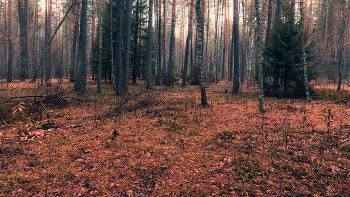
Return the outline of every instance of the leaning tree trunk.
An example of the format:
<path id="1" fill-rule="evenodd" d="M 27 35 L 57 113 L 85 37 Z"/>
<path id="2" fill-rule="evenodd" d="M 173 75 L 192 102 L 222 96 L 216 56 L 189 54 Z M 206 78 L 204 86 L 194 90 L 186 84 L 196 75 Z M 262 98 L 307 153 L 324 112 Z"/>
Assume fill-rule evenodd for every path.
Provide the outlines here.
<path id="1" fill-rule="evenodd" d="M 123 11 L 122 13 L 123 7 L 123 0 L 117 0 L 117 10 L 116 33 L 116 40 L 115 68 L 115 73 L 114 71 L 116 90 L 116 96 L 122 95 L 123 93 L 123 84 L 122 80 L 123 76 L 122 55 L 122 35 L 122 25 Z"/>
<path id="2" fill-rule="evenodd" d="M 233 31 L 234 37 L 233 35 L 234 43 L 234 75 L 233 88 L 233 92 L 238 92 L 239 88 L 239 19 L 238 0 L 234 0 L 234 20 Z"/>
<path id="3" fill-rule="evenodd" d="M 147 66 L 147 76 L 146 74 L 147 79 L 147 83 L 146 88 L 149 89 L 151 88 L 152 82 L 151 64 L 152 56 L 152 15 L 153 1 L 151 0 L 149 0 L 149 8 L 148 15 L 149 13 L 148 20 L 148 49 Z"/>
<path id="4" fill-rule="evenodd" d="M 261 34 L 260 30 L 261 26 L 260 16 L 259 9 L 259 1 L 257 0 L 255 0 L 255 5 L 257 25 L 257 37 L 256 44 L 258 56 L 258 60 L 259 76 L 259 111 L 263 113 L 264 111 L 264 105 L 263 101 L 264 97 L 263 92 L 263 78 L 262 67 L 261 48 Z M 263 20 L 262 22 L 264 22 Z"/>
<path id="5" fill-rule="evenodd" d="M 79 42 L 78 55 L 77 68 L 77 72 L 75 78 L 78 79 L 74 81 L 74 89 L 75 91 L 80 93 L 81 94 L 85 94 L 86 90 L 86 79 L 87 75 L 86 70 L 86 62 L 87 64 L 86 55 L 87 35 L 87 0 L 82 0 L 82 5 L 80 23 L 80 29 Z"/>
<path id="6" fill-rule="evenodd" d="M 175 42 L 175 35 L 174 37 L 175 31 L 175 14 L 176 4 L 176 0 L 173 0 L 172 11 L 171 28 L 170 44 L 169 49 L 169 60 L 168 64 L 167 77 L 166 86 L 169 87 L 170 87 L 170 83 L 172 81 L 170 80 L 172 69 L 173 61 L 172 63 L 173 55 L 173 50 Z"/>
<path id="7" fill-rule="evenodd" d="M 187 74 L 188 66 L 189 48 L 190 43 L 192 35 L 193 30 L 192 29 L 193 12 L 194 6 L 194 0 L 191 0 L 189 16 L 188 29 L 188 35 L 186 41 L 185 55 L 184 64 L 183 75 L 182 82 L 182 86 L 186 86 Z"/>
<path id="8" fill-rule="evenodd" d="M 309 91 L 307 75 L 307 68 L 306 55 L 305 51 L 304 36 L 304 16 L 302 0 L 300 0 L 300 9 L 301 17 L 300 22 L 301 26 L 300 31 L 301 29 L 301 44 L 303 55 L 303 68 L 304 82 L 306 97 L 309 101 L 310 97 L 310 95 Z"/>
<path id="9" fill-rule="evenodd" d="M 7 67 L 8 65 L 7 72 L 7 82 L 12 82 L 12 71 L 13 53 L 13 43 L 12 39 L 13 35 L 12 28 L 12 5 L 11 0 L 9 0 L 8 3 L 7 15 L 8 19 L 8 54 L 8 60 Z"/>
<path id="10" fill-rule="evenodd" d="M 197 0 L 196 3 L 197 30 L 197 37 L 196 42 L 198 50 L 197 51 L 198 55 L 197 56 L 197 64 L 200 70 L 199 78 L 201 93 L 201 105 L 205 106 L 206 104 L 207 106 L 206 94 L 204 82 L 203 73 L 203 66 L 202 57 L 203 59 L 202 48 L 203 30 L 202 21 L 201 8 L 201 4 L 200 0 Z"/>

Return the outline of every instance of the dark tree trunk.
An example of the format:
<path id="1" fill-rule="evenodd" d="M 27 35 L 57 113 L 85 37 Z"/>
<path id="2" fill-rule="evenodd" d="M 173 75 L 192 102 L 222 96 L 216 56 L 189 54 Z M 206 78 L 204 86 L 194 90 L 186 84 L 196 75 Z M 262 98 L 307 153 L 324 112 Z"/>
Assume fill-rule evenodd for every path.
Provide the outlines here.
<path id="1" fill-rule="evenodd" d="M 114 74 L 116 89 L 116 96 L 122 95 L 123 93 L 123 84 L 122 80 L 123 76 L 122 55 L 122 41 L 123 37 L 122 32 L 122 28 L 123 8 L 123 0 L 117 0 L 117 9 L 116 34 L 116 42 L 115 67 Z"/>
<path id="2" fill-rule="evenodd" d="M 87 65 L 86 63 L 87 59 L 86 58 L 87 32 L 87 0 L 82 0 L 82 5 L 80 23 L 79 47 L 78 51 L 77 72 L 76 77 L 75 75 L 76 80 L 74 82 L 74 89 L 75 91 L 80 93 L 81 94 L 85 94 L 86 90 L 86 79 L 87 75 L 86 70 Z"/>
<path id="3" fill-rule="evenodd" d="M 91 0 L 92 6 L 91 4 L 92 8 L 92 23 L 91 40 L 91 57 L 90 64 L 91 68 L 92 80 L 94 80 L 94 58 L 95 60 L 94 53 L 95 36 L 95 13 L 94 0 Z"/>
<path id="4" fill-rule="evenodd" d="M 233 92 L 238 92 L 239 88 L 239 19 L 238 0 L 234 0 L 234 15 L 233 34 L 233 41 L 231 42 L 234 42 L 234 75 L 233 88 Z"/>
<path id="5" fill-rule="evenodd" d="M 166 86 L 169 87 L 170 87 L 170 83 L 171 81 L 170 79 L 172 70 L 173 60 L 173 51 L 175 39 L 175 14 L 176 4 L 176 0 L 173 0 L 172 11 L 171 28 L 170 44 L 169 49 L 169 57 L 168 68 L 167 75 Z"/>
<path id="6" fill-rule="evenodd" d="M 77 43 L 79 30 L 79 16 L 80 0 L 77 0 L 75 10 L 73 15 L 75 16 L 74 23 L 73 38 L 71 52 L 71 59 L 70 76 L 70 82 L 74 82 L 75 72 L 76 54 Z"/>
<path id="7" fill-rule="evenodd" d="M 259 7 L 259 1 L 257 0 L 255 0 L 255 6 L 256 11 L 255 11 L 257 23 L 257 36 L 256 40 L 257 54 L 258 65 L 259 73 L 259 111 L 263 113 L 264 111 L 264 105 L 263 85 L 263 76 L 262 69 L 261 50 L 261 30 L 260 32 L 261 25 Z"/>
<path id="8" fill-rule="evenodd" d="M 148 50 L 147 67 L 147 76 L 146 74 L 147 79 L 147 83 L 146 88 L 149 89 L 151 88 L 152 82 L 151 64 L 152 56 L 152 35 L 152 15 L 153 1 L 151 0 L 149 0 L 149 8 L 148 15 L 149 13 L 148 20 Z"/>
<path id="9" fill-rule="evenodd" d="M 139 13 L 140 1 L 138 0 L 136 2 L 135 26 L 134 35 L 134 46 L 137 46 L 138 42 L 139 26 Z M 134 53 L 133 66 L 132 77 L 133 75 L 133 84 L 136 84 L 137 82 L 137 67 L 139 66 L 138 57 L 138 51 L 137 47 L 135 47 L 133 53 Z"/>
<path id="10" fill-rule="evenodd" d="M 192 26 L 193 15 L 194 5 L 194 0 L 191 0 L 190 10 L 189 15 L 188 32 L 188 35 L 186 40 L 185 57 L 184 62 L 184 66 L 182 82 L 182 86 L 186 86 L 187 75 L 188 65 L 189 47 L 192 36 L 192 31 L 193 33 Z"/>
<path id="11" fill-rule="evenodd" d="M 157 86 L 160 86 L 161 84 L 161 56 L 162 53 L 161 48 L 162 44 L 161 39 L 161 8 L 161 0 L 159 0 L 159 2 L 158 7 L 159 5 L 158 14 L 158 57 L 156 78 L 156 82 Z"/>
<path id="12" fill-rule="evenodd" d="M 18 1 L 19 5 L 18 4 L 19 11 L 20 39 L 20 80 L 24 82 L 27 77 L 28 67 L 28 4 L 28 0 L 20 0 Z"/>
<path id="13" fill-rule="evenodd" d="M 8 18 L 8 54 L 7 72 L 7 82 L 12 82 L 12 71 L 13 53 L 13 43 L 12 39 L 13 35 L 12 26 L 12 1 L 10 0 L 8 2 L 7 16 Z"/>
<path id="14" fill-rule="evenodd" d="M 126 0 L 126 5 L 125 24 L 124 50 L 123 59 L 123 88 L 124 92 L 127 92 L 128 90 L 129 78 L 129 72 L 130 52 L 130 46 L 131 28 L 131 24 L 132 4 L 132 0 Z"/>
<path id="15" fill-rule="evenodd" d="M 201 92 L 201 105 L 203 106 L 207 105 L 206 94 L 203 75 L 203 64 L 202 59 L 203 57 L 202 50 L 203 52 L 202 47 L 203 31 L 201 9 L 201 4 L 200 0 L 197 0 L 196 2 L 196 6 L 197 24 L 197 36 L 196 43 L 198 50 L 198 55 L 197 64 L 200 70 L 199 77 L 200 86 Z"/>

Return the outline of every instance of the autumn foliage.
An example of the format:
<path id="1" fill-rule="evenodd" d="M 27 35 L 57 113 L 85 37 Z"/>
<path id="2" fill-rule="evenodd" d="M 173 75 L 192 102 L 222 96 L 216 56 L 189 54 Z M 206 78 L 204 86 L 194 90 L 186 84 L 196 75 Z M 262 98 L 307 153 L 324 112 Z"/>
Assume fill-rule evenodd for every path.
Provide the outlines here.
<path id="1" fill-rule="evenodd" d="M 87 93 L 85 97 L 80 97 L 74 93 L 66 81 L 62 86 L 48 90 L 35 88 L 20 88 L 26 82 L 21 82 L 17 89 L 7 89 L 1 97 L 0 111 L 5 108 L 13 110 L 3 116 L 0 127 L 0 195 L 9 196 L 185 196 L 345 196 L 350 193 L 349 167 L 350 151 L 349 121 L 348 116 L 350 112 L 347 100 L 340 102 L 333 100 L 315 100 L 308 103 L 303 100 L 266 98 L 265 103 L 265 114 L 260 113 L 258 109 L 257 89 L 244 90 L 236 94 L 225 93 L 225 89 L 231 89 L 232 84 L 221 83 L 207 86 L 208 106 L 203 108 L 200 104 L 200 94 L 197 86 L 189 86 L 182 88 L 177 85 L 167 89 L 157 87 L 151 91 L 147 91 L 140 85 L 130 86 L 129 94 L 115 98 L 112 84 L 102 83 L 102 95 L 96 94 L 96 83 L 90 81 L 87 85 Z M 5 103 L 11 96 L 36 95 L 45 95 L 57 95 L 50 98 L 25 98 L 13 99 Z M 35 113 L 41 113 L 42 116 L 33 121 Z"/>

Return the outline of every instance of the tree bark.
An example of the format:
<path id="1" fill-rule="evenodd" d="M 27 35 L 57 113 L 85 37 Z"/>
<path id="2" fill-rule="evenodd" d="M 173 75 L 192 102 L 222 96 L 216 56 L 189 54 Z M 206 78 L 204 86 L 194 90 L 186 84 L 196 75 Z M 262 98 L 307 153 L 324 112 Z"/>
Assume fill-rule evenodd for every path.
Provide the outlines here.
<path id="1" fill-rule="evenodd" d="M 92 77 L 92 80 L 94 80 L 94 58 L 95 60 L 94 53 L 95 36 L 95 11 L 94 0 L 91 0 L 92 6 L 91 4 L 92 10 L 92 23 L 91 40 L 91 56 L 90 65 Z"/>
<path id="2" fill-rule="evenodd" d="M 193 15 L 194 5 L 194 0 L 191 0 L 190 7 L 189 17 L 188 28 L 188 33 L 186 41 L 185 56 L 184 63 L 184 67 L 182 81 L 182 86 L 186 86 L 187 76 L 188 65 L 189 47 L 192 36 L 192 31 L 193 33 L 192 26 Z"/>
<path id="3" fill-rule="evenodd" d="M 124 92 L 127 92 L 128 90 L 129 78 L 129 73 L 130 53 L 130 46 L 131 28 L 131 24 L 132 4 L 132 0 L 126 0 L 126 7 L 125 24 L 125 28 L 124 47 L 123 64 L 123 88 Z"/>
<path id="4" fill-rule="evenodd" d="M 260 16 L 259 9 L 259 1 L 257 0 L 255 0 L 255 11 L 257 23 L 257 39 L 256 43 L 258 56 L 257 59 L 258 57 L 259 76 L 259 110 L 262 114 L 264 111 L 264 105 L 263 84 L 263 76 L 262 69 L 261 50 L 261 34 L 260 30 L 261 26 Z M 264 22 L 263 20 L 262 22 Z"/>
<path id="5" fill-rule="evenodd" d="M 302 0 L 300 0 L 300 9 L 301 17 L 300 21 L 301 25 L 300 29 L 301 31 L 301 44 L 303 55 L 303 70 L 304 80 L 305 92 L 307 100 L 310 100 L 310 96 L 308 84 L 307 71 L 307 67 L 306 56 L 304 40 L 304 18 L 303 5 Z"/>
<path id="6" fill-rule="evenodd" d="M 201 8 L 201 4 L 200 0 L 197 0 L 196 2 L 196 6 L 197 24 L 197 37 L 196 42 L 197 40 L 198 56 L 197 64 L 199 67 L 200 71 L 199 78 L 201 93 L 201 105 L 203 106 L 207 105 L 206 94 L 205 88 L 203 75 L 202 52 L 202 48 L 203 30 L 202 21 Z"/>
<path id="7" fill-rule="evenodd" d="M 18 3 L 19 12 L 20 40 L 20 79 L 21 81 L 25 81 L 28 69 L 28 0 L 19 0 Z"/>
<path id="8" fill-rule="evenodd" d="M 82 5 L 80 23 L 79 47 L 78 51 L 77 72 L 75 78 L 78 79 L 74 81 L 74 89 L 75 91 L 80 93 L 81 94 L 85 94 L 86 90 L 86 79 L 87 75 L 86 70 L 87 65 L 86 62 L 87 61 L 86 56 L 87 35 L 87 0 L 82 0 Z"/>
<path id="9" fill-rule="evenodd" d="M 157 71 L 156 82 L 157 86 L 160 86 L 161 84 L 161 58 L 162 52 L 161 48 L 162 44 L 161 37 L 161 5 L 161 0 L 159 0 L 159 2 L 158 7 L 159 5 L 158 14 L 158 52 Z"/>
<path id="10" fill-rule="evenodd" d="M 233 31 L 234 37 L 233 35 L 234 45 L 234 77 L 233 88 L 233 92 L 238 92 L 239 88 L 239 15 L 238 4 L 238 0 L 234 0 L 234 20 Z"/>
<path id="11" fill-rule="evenodd" d="M 172 70 L 173 62 L 173 51 L 175 39 L 175 16 L 176 4 L 176 0 L 173 0 L 172 11 L 171 28 L 170 44 L 169 49 L 169 60 L 168 64 L 167 81 L 166 86 L 169 87 L 170 87 L 170 83 L 171 81 L 170 79 Z"/>
<path id="12" fill-rule="evenodd" d="M 71 59 L 70 76 L 70 82 L 74 82 L 76 62 L 76 49 L 78 37 L 79 29 L 79 14 L 80 4 L 80 0 L 77 0 L 75 7 L 74 16 L 75 16 L 74 23 L 73 38 L 71 52 Z"/>
<path id="13" fill-rule="evenodd" d="M 101 91 L 101 76 L 102 58 L 102 18 L 101 14 L 102 10 L 101 7 L 101 3 L 99 3 L 98 12 L 98 19 L 99 37 L 99 54 L 98 65 L 97 82 L 98 80 L 97 87 L 97 92 L 100 93 Z M 117 0 L 120 1 L 122 0 Z M 121 85 L 120 82 L 119 84 Z M 121 93 L 121 90 L 120 91 Z"/>
<path id="14" fill-rule="evenodd" d="M 116 96 L 122 95 L 123 93 L 123 83 L 122 81 L 123 77 L 123 73 L 122 54 L 122 49 L 123 45 L 122 41 L 123 37 L 122 33 L 123 29 L 122 28 L 123 8 L 123 0 L 117 0 L 117 10 L 116 16 L 117 14 L 116 29 L 116 37 L 115 66 L 115 71 L 114 71 L 116 90 Z"/>
<path id="15" fill-rule="evenodd" d="M 152 16 L 153 1 L 151 0 L 149 0 L 149 8 L 148 15 L 149 13 L 148 20 L 148 50 L 147 67 L 147 73 L 146 78 L 147 76 L 147 82 L 146 89 L 150 89 L 152 85 L 152 76 L 151 69 L 152 51 Z"/>
<path id="16" fill-rule="evenodd" d="M 7 16 L 8 18 L 8 54 L 7 72 L 7 82 L 12 82 L 12 71 L 13 53 L 13 42 L 12 37 L 13 39 L 12 22 L 12 1 L 10 0 L 8 2 Z"/>

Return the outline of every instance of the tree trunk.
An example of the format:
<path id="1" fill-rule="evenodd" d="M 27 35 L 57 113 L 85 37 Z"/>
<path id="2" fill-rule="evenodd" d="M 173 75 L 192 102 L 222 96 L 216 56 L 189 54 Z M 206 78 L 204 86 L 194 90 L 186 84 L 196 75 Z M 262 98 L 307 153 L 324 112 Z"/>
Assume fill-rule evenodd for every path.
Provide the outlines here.
<path id="1" fill-rule="evenodd" d="M 227 30 L 226 25 L 226 13 L 225 11 L 224 25 L 223 30 L 224 28 L 224 39 L 223 46 L 222 61 L 222 81 L 224 81 L 225 67 L 226 50 L 226 28 Z M 226 6 L 226 0 L 223 1 L 223 6 L 222 13 L 223 11 L 223 10 L 227 10 L 223 8 L 227 7 Z"/>
<path id="2" fill-rule="evenodd" d="M 204 82 L 203 73 L 202 55 L 202 43 L 203 31 L 201 9 L 201 4 L 200 0 L 197 0 L 196 2 L 196 6 L 197 24 L 197 37 L 196 42 L 197 40 L 198 56 L 197 64 L 200 70 L 199 78 L 201 93 L 201 105 L 203 106 L 207 105 L 206 94 Z"/>
<path id="3" fill-rule="evenodd" d="M 167 21 L 166 12 L 166 0 L 163 0 L 163 14 L 164 18 L 163 25 L 163 44 L 162 48 L 163 54 L 163 70 L 165 74 L 166 70 L 166 64 L 167 66 L 166 59 L 166 53 L 165 49 L 166 41 L 166 25 Z M 164 84 L 165 79 L 164 78 L 162 83 Z"/>
<path id="4" fill-rule="evenodd" d="M 78 38 L 79 28 L 79 14 L 80 4 L 80 0 L 77 0 L 74 14 L 75 18 L 73 34 L 73 38 L 71 52 L 71 59 L 70 76 L 70 82 L 74 82 L 75 73 L 76 55 L 76 47 Z"/>
<path id="5" fill-rule="evenodd" d="M 166 86 L 169 87 L 170 87 L 170 83 L 171 81 L 170 79 L 172 70 L 173 62 L 173 51 L 175 39 L 175 16 L 176 4 L 176 0 L 173 0 L 172 11 L 171 28 L 170 44 L 169 49 L 169 60 L 168 64 L 167 81 Z"/>
<path id="6" fill-rule="evenodd" d="M 99 54 L 98 65 L 97 82 L 98 80 L 97 87 L 97 92 L 100 93 L 101 91 L 101 76 L 102 58 L 102 18 L 101 14 L 102 10 L 101 7 L 101 3 L 99 3 L 98 12 L 98 19 L 99 37 Z M 120 82 L 119 85 L 121 86 Z M 117 0 L 120 1 L 122 0 Z M 120 78 L 119 79 L 120 81 Z M 121 93 L 121 90 L 120 91 Z"/>
<path id="7" fill-rule="evenodd" d="M 123 13 L 123 0 L 117 0 L 117 10 L 116 16 L 117 14 L 116 29 L 116 36 L 115 63 L 115 68 L 114 72 L 116 89 L 116 96 L 122 95 L 123 93 L 123 81 L 122 83 L 123 73 L 122 54 L 122 49 L 123 45 L 122 41 L 123 37 L 122 33 L 123 31 L 122 27 Z"/>
<path id="8" fill-rule="evenodd" d="M 300 9 L 301 17 L 300 21 L 301 27 L 300 26 L 301 34 L 301 44 L 303 55 L 303 67 L 304 83 L 306 96 L 307 100 L 310 100 L 310 96 L 308 84 L 307 73 L 307 68 L 306 55 L 305 51 L 304 36 L 304 16 L 302 0 L 300 0 Z"/>
<path id="9" fill-rule="evenodd" d="M 159 5 L 158 14 L 158 54 L 157 71 L 156 82 L 157 86 L 160 86 L 161 84 L 161 56 L 162 52 L 161 48 L 162 44 L 161 39 L 161 7 L 161 0 L 159 0 L 159 2 L 158 7 Z"/>
<path id="10" fill-rule="evenodd" d="M 8 55 L 7 72 L 7 82 L 12 82 L 12 71 L 13 53 L 13 44 L 12 37 L 13 39 L 12 22 L 12 1 L 10 0 L 8 0 L 8 7 L 7 11 L 8 23 L 7 29 L 8 27 Z"/>
<path id="11" fill-rule="evenodd" d="M 261 26 L 260 16 L 259 9 L 259 1 L 257 0 L 255 0 L 255 11 L 257 23 L 257 39 L 256 43 L 258 56 L 257 59 L 258 57 L 259 76 L 259 110 L 262 114 L 264 111 L 264 105 L 263 85 L 263 76 L 262 69 L 261 50 L 261 34 L 260 30 Z M 262 22 L 264 22 L 263 20 Z"/>
<path id="12" fill-rule="evenodd" d="M 19 16 L 20 36 L 20 79 L 21 81 L 25 81 L 26 77 L 26 71 L 28 71 L 28 0 L 20 0 L 18 1 L 19 5 L 18 4 L 19 12 Z"/>
<path id="13" fill-rule="evenodd" d="M 130 52 L 130 46 L 131 28 L 131 24 L 132 4 L 132 0 L 126 0 L 126 6 L 125 25 L 125 30 L 124 45 L 123 66 L 123 88 L 124 92 L 127 92 L 128 90 L 129 78 L 129 72 Z"/>
<path id="14" fill-rule="evenodd" d="M 80 23 L 79 47 L 78 51 L 77 72 L 75 78 L 78 79 L 74 81 L 74 89 L 75 91 L 80 93 L 81 94 L 85 94 L 86 90 L 86 79 L 87 75 L 86 70 L 87 65 L 86 64 L 86 55 L 87 35 L 87 0 L 82 0 L 82 5 Z"/>
<path id="15" fill-rule="evenodd" d="M 153 35 L 152 30 L 152 15 L 153 1 L 151 0 L 149 0 L 149 8 L 148 15 L 149 13 L 148 20 L 148 50 L 147 67 L 147 73 L 146 78 L 147 76 L 147 82 L 146 89 L 150 89 L 152 85 L 152 76 L 151 69 L 152 51 L 152 33 Z"/>
<path id="16" fill-rule="evenodd" d="M 243 18 L 242 36 L 242 52 L 241 69 L 241 82 L 244 82 L 245 79 L 244 70 L 246 66 L 246 40 L 247 42 L 246 33 L 246 23 L 245 10 L 245 6 L 244 1 L 246 0 L 242 0 L 242 4 Z"/>
<path id="17" fill-rule="evenodd" d="M 257 14 L 254 8 L 254 1 L 252 1 L 251 12 L 252 12 L 251 27 L 251 44 L 250 48 L 249 61 L 247 71 L 247 86 L 249 89 L 251 77 L 251 71 L 253 66 L 253 60 L 254 44 L 255 30 L 255 26 L 254 22 L 256 14 Z"/>
<path id="18" fill-rule="evenodd" d="M 46 46 L 49 46 L 46 57 L 45 66 L 46 67 L 45 71 L 45 81 L 46 87 L 50 87 L 51 85 L 51 63 L 52 65 L 51 58 L 51 43 L 48 42 L 50 42 L 51 32 L 51 22 L 52 4 L 52 0 L 47 0 L 46 2 L 47 7 L 46 24 L 45 23 L 46 31 L 46 42 L 45 40 Z"/>
<path id="19" fill-rule="evenodd" d="M 94 80 L 94 68 L 93 70 L 94 66 L 93 67 L 94 63 L 94 58 L 95 60 L 94 53 L 95 36 L 95 13 L 94 0 L 91 0 L 92 6 L 91 4 L 92 10 L 92 23 L 91 40 L 91 56 L 90 65 L 92 77 L 92 80 Z"/>
<path id="20" fill-rule="evenodd" d="M 239 15 L 238 4 L 238 0 L 234 0 L 234 20 L 233 31 L 234 37 L 233 35 L 234 47 L 234 77 L 233 88 L 233 92 L 238 92 L 239 88 Z"/>
<path id="21" fill-rule="evenodd" d="M 140 4 L 140 0 L 137 0 L 136 3 L 135 17 L 134 36 L 134 46 L 137 46 L 138 44 L 139 24 L 139 16 L 140 10 L 139 12 Z M 133 66 L 132 77 L 133 79 L 133 84 L 136 84 L 137 82 L 137 67 L 139 66 L 138 57 L 138 48 L 136 47 L 134 47 L 134 51 L 133 51 L 135 59 L 134 57 L 132 62 Z"/>
<path id="22" fill-rule="evenodd" d="M 191 0 L 190 7 L 189 17 L 188 28 L 188 33 L 186 41 L 185 55 L 184 64 L 183 75 L 182 82 L 182 86 L 186 86 L 187 76 L 188 65 L 189 47 L 192 35 L 193 30 L 192 29 L 193 12 L 194 8 L 194 0 Z"/>

